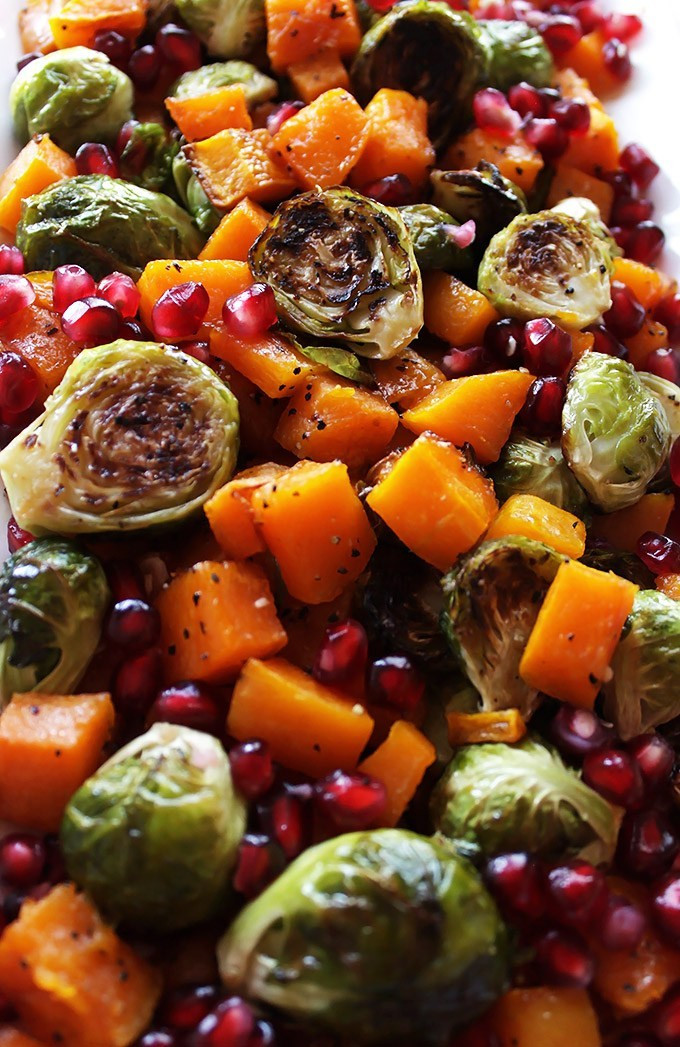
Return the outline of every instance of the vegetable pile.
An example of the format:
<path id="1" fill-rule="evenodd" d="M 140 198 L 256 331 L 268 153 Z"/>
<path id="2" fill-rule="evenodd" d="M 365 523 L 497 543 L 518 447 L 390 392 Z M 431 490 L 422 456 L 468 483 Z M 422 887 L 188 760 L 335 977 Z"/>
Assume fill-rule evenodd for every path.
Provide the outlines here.
<path id="1" fill-rule="evenodd" d="M 0 1047 L 678 1047 L 680 1018 L 680 301 L 676 283 L 657 266 L 665 240 L 646 192 L 660 170 L 639 144 L 622 145 L 602 99 L 628 81 L 639 18 L 608 14 L 593 0 L 26 0 L 19 17 L 24 53 L 9 98 L 20 153 L 0 178 L 0 472 L 12 511 L 0 578 Z"/>

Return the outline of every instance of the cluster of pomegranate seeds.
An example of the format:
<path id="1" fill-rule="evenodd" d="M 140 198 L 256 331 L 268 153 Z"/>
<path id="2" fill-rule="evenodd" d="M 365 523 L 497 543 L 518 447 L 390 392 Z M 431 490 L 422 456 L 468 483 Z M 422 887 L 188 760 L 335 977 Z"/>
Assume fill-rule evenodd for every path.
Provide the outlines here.
<path id="1" fill-rule="evenodd" d="M 528 392 L 526 400 L 520 413 L 519 420 L 530 434 L 539 437 L 557 437 L 561 432 L 562 411 L 566 394 L 566 384 L 561 377 L 540 377 L 534 381 Z"/>
<path id="2" fill-rule="evenodd" d="M 352 831 L 374 827 L 385 814 L 387 798 L 384 784 L 369 776 L 356 773 L 347 773 L 339 770 L 318 782 L 315 791 L 315 802 L 319 810 L 335 824 L 341 831 Z"/>
<path id="3" fill-rule="evenodd" d="M 280 103 L 268 116 L 266 122 L 266 127 L 269 133 L 273 136 L 277 133 L 286 121 L 300 111 L 306 104 L 299 100 L 291 100 Z"/>
<path id="4" fill-rule="evenodd" d="M 20 249 L 12 245 L 0 244 L 0 275 L 3 276 L 7 275 L 20 276 L 24 274 L 25 270 L 25 260 L 23 254 Z"/>
<path id="5" fill-rule="evenodd" d="M 489 361 L 487 352 L 484 346 L 473 346 L 463 349 L 452 347 L 442 359 L 440 366 L 446 377 L 451 379 L 489 372 Z"/>
<path id="6" fill-rule="evenodd" d="M 272 289 L 266 283 L 255 283 L 241 293 L 230 296 L 224 303 L 222 316 L 227 331 L 237 337 L 256 337 L 267 331 L 277 322 L 276 303 Z"/>
<path id="7" fill-rule="evenodd" d="M 34 536 L 30 533 L 19 526 L 14 517 L 10 516 L 7 526 L 7 544 L 10 553 L 14 553 L 25 545 L 34 540 Z"/>
<path id="8" fill-rule="evenodd" d="M 208 292 L 202 284 L 194 281 L 188 281 L 171 287 L 163 293 L 153 307 L 152 314 L 152 325 L 154 333 L 158 338 L 172 342 L 184 338 L 190 338 L 197 333 L 206 316 L 210 302 Z"/>
<path id="9" fill-rule="evenodd" d="M 504 94 L 499 90 L 492 88 L 484 88 L 475 94 L 473 102 L 473 111 L 476 124 L 480 129 L 510 138 L 514 137 L 521 125 L 521 120 L 518 114 L 513 110 Z"/>
<path id="10" fill-rule="evenodd" d="M 275 777 L 274 767 L 269 747 L 266 742 L 257 739 L 253 739 L 234 746 L 230 750 L 229 755 L 232 777 L 236 788 L 247 800 L 253 800 L 265 794 L 273 785 Z"/>
<path id="11" fill-rule="evenodd" d="M 103 175 L 115 178 L 119 176 L 118 162 L 109 147 L 102 143 L 88 142 L 80 146 L 74 156 L 78 175 Z"/>
<path id="12" fill-rule="evenodd" d="M 224 712 L 215 694 L 208 685 L 194 681 L 182 681 L 162 690 L 155 699 L 147 714 L 146 723 L 166 722 L 220 736 L 223 732 L 224 722 Z"/>
<path id="13" fill-rule="evenodd" d="M 107 56 L 112 63 L 129 75 L 136 88 L 142 91 L 151 90 L 157 83 L 165 68 L 172 79 L 187 71 L 199 68 L 203 60 L 201 43 L 194 33 L 183 26 L 175 23 L 168 23 L 159 28 L 152 43 L 148 43 L 135 49 L 131 40 L 116 30 L 99 30 L 94 37 L 94 47 Z"/>
<path id="14" fill-rule="evenodd" d="M 329 626 L 317 655 L 313 669 L 313 676 L 323 684 L 342 687 L 344 683 L 350 682 L 365 670 L 368 653 L 368 642 L 365 629 L 360 623 L 352 619 L 348 619 Z"/>

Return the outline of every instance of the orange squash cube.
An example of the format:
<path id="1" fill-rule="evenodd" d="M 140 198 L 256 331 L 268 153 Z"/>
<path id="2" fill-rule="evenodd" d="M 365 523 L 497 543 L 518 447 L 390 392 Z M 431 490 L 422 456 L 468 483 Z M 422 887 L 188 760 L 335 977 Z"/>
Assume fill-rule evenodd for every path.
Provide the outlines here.
<path id="1" fill-rule="evenodd" d="M 646 310 L 653 310 L 665 296 L 674 292 L 677 282 L 659 270 L 643 264 L 632 259 L 620 257 L 614 259 L 614 272 L 613 279 L 625 284 L 640 302 Z"/>
<path id="2" fill-rule="evenodd" d="M 372 363 L 372 370 L 379 390 L 388 403 L 396 404 L 405 409 L 413 406 L 446 381 L 444 374 L 435 364 L 412 349 L 407 349 L 400 355 L 387 360 L 377 360 Z"/>
<path id="3" fill-rule="evenodd" d="M 337 51 L 330 48 L 324 48 L 314 54 L 291 65 L 287 68 L 287 73 L 297 96 L 308 104 L 327 91 L 337 88 L 349 90 L 350 86 L 349 75 Z"/>
<path id="4" fill-rule="evenodd" d="M 180 99 L 170 96 L 165 99 L 165 105 L 170 115 L 185 138 L 190 142 L 208 138 L 226 129 L 240 128 L 248 131 L 252 130 L 252 121 L 249 114 L 244 88 L 242 84 L 233 84 L 208 91 L 200 95 Z"/>
<path id="5" fill-rule="evenodd" d="M 308 381 L 312 371 L 312 363 L 298 352 L 287 338 L 274 332 L 266 332 L 259 336 L 251 338 L 235 335 L 223 328 L 211 333 L 210 344 L 212 353 L 253 382 L 271 399 L 288 398 L 303 384 Z"/>
<path id="6" fill-rule="evenodd" d="M 658 576 L 655 583 L 656 589 L 671 599 L 680 600 L 680 574 L 675 573 L 666 575 Z"/>
<path id="7" fill-rule="evenodd" d="M 397 825 L 421 782 L 428 767 L 434 763 L 437 755 L 434 745 L 411 723 L 405 720 L 397 720 L 390 729 L 387 738 L 376 750 L 359 765 L 358 770 L 382 782 L 387 792 L 387 804 L 384 817 L 380 822 L 386 826 Z"/>
<path id="8" fill-rule="evenodd" d="M 52 52 L 57 48 L 50 25 L 50 17 L 60 9 L 62 0 L 26 0 L 20 6 L 18 19 L 19 33 L 23 54 L 38 52 L 44 54 Z"/>
<path id="9" fill-rule="evenodd" d="M 349 91 L 337 88 L 323 94 L 286 121 L 272 139 L 273 155 L 302 188 L 328 187 L 343 182 L 360 157 L 368 138 L 368 118 Z"/>
<path id="10" fill-rule="evenodd" d="M 617 93 L 621 88 L 621 83 L 608 69 L 604 61 L 602 49 L 606 39 L 601 30 L 596 30 L 581 37 L 576 45 L 558 56 L 557 63 L 561 69 L 572 70 L 579 76 L 583 78 L 597 97 Z"/>
<path id="11" fill-rule="evenodd" d="M 246 197 L 261 203 L 270 203 L 279 201 L 290 195 L 297 187 L 297 182 L 271 152 L 272 138 L 265 129 L 245 130 L 236 128 L 223 130 L 207 139 L 186 145 L 184 151 L 209 199 L 217 209 L 228 211 Z"/>
<path id="12" fill-rule="evenodd" d="M 419 188 L 425 184 L 435 160 L 435 152 L 428 136 L 427 125 L 428 111 L 425 99 L 417 98 L 405 91 L 382 88 L 374 96 L 365 109 L 368 120 L 368 137 L 361 155 L 352 172 L 351 183 L 358 188 L 389 175 L 400 173 L 409 178 L 414 187 Z"/>
<path id="13" fill-rule="evenodd" d="M 500 1047 L 602 1047 L 597 1018 L 589 993 L 585 989 L 548 987 L 512 989 L 499 999 L 493 1008 L 488 1019 L 488 1024 Z"/>
<path id="14" fill-rule="evenodd" d="M 570 137 L 569 145 L 561 158 L 562 163 L 598 177 L 602 172 L 614 169 L 618 166 L 619 147 L 618 134 L 612 118 L 600 108 L 591 106 L 591 121 L 589 129 L 585 135 Z"/>
<path id="15" fill-rule="evenodd" d="M 265 0 L 265 8 L 267 28 L 267 51 L 273 70 L 279 73 L 284 72 L 291 66 L 315 54 L 323 48 L 333 49 L 343 58 L 351 57 L 358 48 L 361 40 L 361 30 L 354 0 Z"/>
<path id="16" fill-rule="evenodd" d="M 239 203 L 223 219 L 198 256 L 202 260 L 226 259 L 247 262 L 250 249 L 257 238 L 266 226 L 271 217 L 269 213 L 252 200 L 245 198 Z"/>
<path id="17" fill-rule="evenodd" d="M 614 188 L 608 183 L 575 167 L 571 167 L 564 163 L 559 163 L 556 169 L 555 176 L 551 184 L 546 204 L 549 209 L 568 197 L 584 197 L 592 201 L 598 208 L 604 223 L 609 223 L 614 196 Z"/>
<path id="18" fill-rule="evenodd" d="M 643 495 L 638 503 L 615 512 L 594 517 L 589 532 L 596 537 L 603 539 L 616 548 L 632 553 L 636 551 L 638 540 L 646 531 L 653 531 L 660 534 L 664 534 L 674 506 L 674 494 L 653 493 Z"/>
<path id="19" fill-rule="evenodd" d="M 426 273 L 423 283 L 424 297 L 424 324 L 430 332 L 456 348 L 481 343 L 487 326 L 499 319 L 498 314 L 486 297 L 481 293 L 469 287 L 452 275 L 439 271 Z"/>
<path id="20" fill-rule="evenodd" d="M 146 25 L 147 6 L 146 0 L 61 0 L 60 7 L 49 17 L 49 24 L 57 49 L 78 46 L 94 47 L 96 33 L 101 30 L 114 30 L 125 36 L 135 38 Z"/>
<path id="21" fill-rule="evenodd" d="M 222 325 L 222 308 L 227 297 L 242 292 L 254 282 L 246 263 L 232 260 L 177 260 L 165 259 L 151 261 L 146 266 L 137 284 L 141 296 L 140 309 L 141 318 L 149 330 L 153 332 L 153 307 L 164 292 L 170 288 L 189 281 L 200 282 L 209 294 L 209 304 L 202 331 Z"/>
<path id="22" fill-rule="evenodd" d="M 526 733 L 526 724 L 520 711 L 514 707 L 508 709 L 474 713 L 468 713 L 452 711 L 446 714 L 448 740 L 452 747 L 491 742 L 514 743 L 520 740 Z"/>
<path id="23" fill-rule="evenodd" d="M 214 536 L 228 557 L 232 559 L 245 559 L 267 550 L 266 546 L 255 526 L 252 499 L 256 490 L 271 481 L 275 480 L 286 471 L 284 466 L 268 463 L 251 468 L 240 473 L 214 494 L 205 504 L 204 509 Z"/>
<path id="24" fill-rule="evenodd" d="M 650 353 L 659 349 L 666 349 L 669 345 L 669 335 L 668 330 L 662 323 L 652 320 L 646 320 L 640 330 L 633 336 L 625 340 L 625 344 L 628 351 L 628 360 L 637 370 L 647 370 L 647 361 Z"/>
<path id="25" fill-rule="evenodd" d="M 537 177 L 544 167 L 541 155 L 518 134 L 515 139 L 508 139 L 500 135 L 477 128 L 460 137 L 451 144 L 441 160 L 441 167 L 446 170 L 459 170 L 472 169 L 482 160 L 489 161 L 499 168 L 502 175 L 512 181 L 527 193 L 532 190 Z"/>
<path id="26" fill-rule="evenodd" d="M 0 347 L 16 353 L 30 364 L 39 379 L 40 395 L 43 400 L 56 388 L 68 368 L 80 351 L 80 347 L 62 331 L 60 315 L 54 310 L 52 302 L 52 272 L 27 273 L 36 293 L 36 298 L 32 305 L 13 315 L 0 328 Z"/>
<path id="27" fill-rule="evenodd" d="M 580 558 L 585 550 L 586 528 L 579 518 L 563 509 L 557 507 L 537 496 L 529 494 L 514 494 L 501 507 L 486 535 L 486 539 L 495 539 L 513 535 L 519 535 L 544 543 L 563 555 L 576 559 Z"/>
<path id="28" fill-rule="evenodd" d="M 40 192 L 56 182 L 77 175 L 76 164 L 72 157 L 52 142 L 48 133 L 34 137 L 22 150 L 5 171 L 0 180 L 0 226 L 14 235 L 21 213 L 22 201 L 28 197 Z"/>

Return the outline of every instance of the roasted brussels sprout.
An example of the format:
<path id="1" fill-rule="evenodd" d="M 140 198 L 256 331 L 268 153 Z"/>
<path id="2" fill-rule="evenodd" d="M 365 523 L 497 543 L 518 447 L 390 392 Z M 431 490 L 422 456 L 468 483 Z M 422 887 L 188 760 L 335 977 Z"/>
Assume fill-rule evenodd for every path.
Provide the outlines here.
<path id="1" fill-rule="evenodd" d="M 602 353 L 588 352 L 581 358 L 571 373 L 562 418 L 562 447 L 567 462 L 579 482 L 585 489 L 592 503 L 607 513 L 636 503 L 665 461 L 670 448 L 671 434 L 667 416 L 658 399 L 645 388 L 633 367 L 624 361 Z"/>
<path id="2" fill-rule="evenodd" d="M 541 602 L 564 558 L 542 543 L 519 536 L 509 537 L 483 542 L 478 548 L 460 559 L 442 581 L 447 607 L 441 622 L 450 644 L 472 684 L 479 691 L 484 709 L 518 708 L 527 720 L 540 703 L 539 693 L 520 678 L 519 665 L 525 646 L 537 618 Z"/>
<path id="3" fill-rule="evenodd" d="M 452 1028 L 464 1024 L 485 1008 L 504 990 L 507 974 L 505 929 L 491 898 L 472 867 L 442 843 L 403 830 L 385 829 L 336 837 L 304 852 L 266 891 L 242 911 L 217 947 L 220 972 L 228 989 L 283 1012 L 286 1016 L 330 1031 L 351 1044 L 396 1043 L 441 1044 Z"/>
<path id="4" fill-rule="evenodd" d="M 196 257 L 205 242 L 185 211 L 169 197 L 108 176 L 88 175 L 71 178 L 58 182 L 26 201 L 16 234 L 16 244 L 23 251 L 29 270 L 52 270 L 63 264 L 72 263 L 83 265 L 96 279 L 113 271 L 120 271 L 137 278 L 148 262 L 155 259 Z"/>
<path id="5" fill-rule="evenodd" d="M 585 553 L 580 559 L 582 563 L 595 569 L 605 571 L 610 571 L 632 582 L 642 589 L 655 588 L 655 577 L 643 563 L 637 555 L 616 549 L 603 539 L 587 537 Z"/>
<path id="6" fill-rule="evenodd" d="M 170 93 L 179 100 L 201 95 L 208 91 L 238 83 L 243 87 L 247 102 L 251 106 L 273 99 L 279 90 L 275 80 L 261 72 L 256 66 L 244 61 L 232 60 L 232 61 L 212 63 L 184 73 L 175 83 Z"/>
<path id="7" fill-rule="evenodd" d="M 15 693 L 34 691 L 45 693 L 67 693 L 79 681 L 99 642 L 102 622 L 109 599 L 109 591 L 104 573 L 97 559 L 65 539 L 45 538 L 33 541 L 12 554 L 0 567 L 0 711 Z"/>
<path id="8" fill-rule="evenodd" d="M 535 440 L 527 436 L 517 435 L 509 440 L 504 447 L 498 462 L 490 469 L 498 498 L 502 502 L 515 494 L 534 494 L 556 506 L 581 517 L 588 513 L 589 505 L 587 496 L 566 463 L 559 443 Z"/>
<path id="9" fill-rule="evenodd" d="M 188 27 L 193 30 L 206 46 L 210 54 L 229 59 L 241 58 L 251 54 L 256 46 L 264 39 L 266 30 L 264 0 L 175 0 L 176 9 Z"/>
<path id="10" fill-rule="evenodd" d="M 506 93 L 510 87 L 522 81 L 528 82 L 539 88 L 551 85 L 554 67 L 551 55 L 538 30 L 521 21 L 493 20 L 479 20 L 479 25 L 482 31 L 481 42 L 487 54 L 489 84 Z"/>
<path id="11" fill-rule="evenodd" d="M 448 211 L 457 222 L 475 220 L 476 232 L 473 248 L 476 255 L 481 256 L 495 234 L 506 227 L 515 217 L 527 211 L 526 196 L 520 188 L 500 174 L 498 168 L 486 161 L 481 161 L 474 170 L 454 171 L 434 170 L 431 175 L 434 203 Z"/>
<path id="12" fill-rule="evenodd" d="M 544 211 L 531 215 L 520 215 L 491 240 L 480 265 L 478 287 L 502 314 L 527 319 L 546 316 L 571 329 L 581 329 L 596 321 L 611 305 L 610 287 L 611 257 L 604 243 L 589 225 L 552 211 Z"/>
<path id="13" fill-rule="evenodd" d="M 47 401 L 44 413 L 0 453 L 0 470 L 16 520 L 32 533 L 79 533 L 134 530 L 181 521 L 198 510 L 212 493 L 229 479 L 236 460 L 238 441 L 238 406 L 235 397 L 212 369 L 190 356 L 163 345 L 120 340 L 109 345 L 83 351 L 65 373 L 64 379 Z"/>
<path id="14" fill-rule="evenodd" d="M 409 0 L 397 4 L 365 34 L 351 70 L 351 82 L 359 102 L 364 106 L 380 88 L 402 89 L 426 100 L 429 107 L 429 134 L 436 149 L 446 143 L 455 133 L 464 129 L 471 116 L 473 95 L 487 73 L 487 55 L 481 43 L 482 32 L 477 22 L 468 14 L 452 10 L 447 4 L 438 0 Z"/>
<path id="15" fill-rule="evenodd" d="M 602 240 L 609 254 L 612 259 L 621 256 L 623 252 L 603 221 L 598 206 L 591 200 L 585 197 L 576 197 L 572 196 L 564 199 L 548 210 L 554 213 L 572 218 L 589 226 L 597 237 Z"/>
<path id="16" fill-rule="evenodd" d="M 151 122 L 135 124 L 125 146 L 119 156 L 120 172 L 125 179 L 145 189 L 156 192 L 172 190 L 172 161 L 179 151 L 180 146 L 178 141 L 171 138 L 161 124 Z M 144 165 L 140 168 L 139 160 L 140 156 Z"/>
<path id="17" fill-rule="evenodd" d="M 221 215 L 209 199 L 183 151 L 180 149 L 173 158 L 172 167 L 172 175 L 176 191 L 182 203 L 193 219 L 197 227 L 206 235 L 211 234 L 218 226 Z"/>
<path id="18" fill-rule="evenodd" d="M 408 233 L 398 211 L 382 205 L 344 186 L 303 193 L 281 204 L 249 252 L 250 267 L 256 279 L 267 282 L 273 289 L 280 318 L 290 327 L 312 337 L 349 344 L 357 354 L 384 360 L 396 355 L 415 338 L 423 324 L 423 299 L 421 278 Z"/>
<path id="19" fill-rule="evenodd" d="M 417 263 L 420 269 L 462 270 L 469 269 L 474 265 L 475 257 L 472 247 L 462 248 L 456 244 L 451 234 L 460 223 L 445 211 L 431 204 L 416 204 L 400 207 L 399 211 L 409 234 Z"/>
<path id="20" fill-rule="evenodd" d="M 596 864 L 612 860 L 617 840 L 620 812 L 582 781 L 577 771 L 566 766 L 557 752 L 537 740 L 529 737 L 514 745 L 495 743 L 470 745 L 459 749 L 433 792 L 431 810 L 435 826 L 462 854 L 477 860 L 502 852 L 527 851 L 533 855 L 556 859 L 577 855 Z"/>
<path id="21" fill-rule="evenodd" d="M 645 389 L 658 399 L 665 411 L 669 424 L 673 441 L 680 436 L 680 386 L 671 381 L 649 372 L 638 371 L 637 374 Z"/>
<path id="22" fill-rule="evenodd" d="M 112 920 L 159 932 L 180 929 L 216 915 L 228 895 L 230 874 L 245 826 L 245 806 L 233 789 L 228 757 L 219 742 L 210 735 L 180 726 L 160 722 L 121 749 L 79 788 L 68 804 L 61 827 L 61 845 L 70 878 L 90 895 L 97 906 Z"/>
<path id="23" fill-rule="evenodd" d="M 613 675 L 605 687 L 605 715 L 613 722 L 620 737 L 625 740 L 664 724 L 680 716 L 680 603 L 653 589 L 637 594 L 621 640 L 616 649 L 611 666 Z"/>
<path id="24" fill-rule="evenodd" d="M 15 135 L 23 145 L 35 134 L 48 133 L 54 141 L 67 151 L 73 152 L 86 141 L 112 142 L 121 128 L 132 115 L 133 88 L 129 77 L 113 65 L 103 53 L 83 47 L 72 47 L 33 60 L 18 73 L 11 88 L 10 103 Z"/>

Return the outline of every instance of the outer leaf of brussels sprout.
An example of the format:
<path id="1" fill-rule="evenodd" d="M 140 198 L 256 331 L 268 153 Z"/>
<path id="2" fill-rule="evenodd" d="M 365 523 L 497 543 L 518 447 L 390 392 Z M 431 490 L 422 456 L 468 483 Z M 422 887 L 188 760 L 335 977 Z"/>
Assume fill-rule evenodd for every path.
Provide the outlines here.
<path id="1" fill-rule="evenodd" d="M 649 372 L 637 371 L 638 376 L 646 390 L 656 397 L 664 409 L 667 417 L 671 432 L 671 436 L 673 441 L 680 436 L 680 386 Z"/>
<path id="2" fill-rule="evenodd" d="M 430 269 L 457 270 L 469 269 L 475 264 L 474 247 L 462 248 L 456 245 L 451 236 L 451 230 L 460 224 L 447 212 L 430 204 L 415 204 L 401 207 L 399 211 L 411 239 L 417 263 L 421 271 Z"/>
<path id="3" fill-rule="evenodd" d="M 172 170 L 174 157 L 178 154 L 180 147 L 179 142 L 169 139 L 165 129 L 161 124 L 150 122 L 138 124 L 134 127 L 128 141 L 119 158 L 121 173 L 127 180 L 150 191 L 165 191 L 172 188 Z M 145 164 L 140 172 L 134 160 L 141 152 L 145 159 Z"/>
<path id="4" fill-rule="evenodd" d="M 410 0 L 396 5 L 367 32 L 363 39 L 351 70 L 351 81 L 359 102 L 365 106 L 377 91 L 384 87 L 404 90 L 427 101 L 429 108 L 429 132 L 437 150 L 456 133 L 463 130 L 471 117 L 473 97 L 478 86 L 488 78 L 488 57 L 480 41 L 482 33 L 477 22 L 466 13 L 454 11 L 445 3 L 434 0 Z"/>
<path id="5" fill-rule="evenodd" d="M 278 86 L 275 80 L 261 72 L 253 65 L 245 61 L 234 60 L 212 63 L 184 73 L 175 83 L 170 93 L 176 98 L 184 99 L 201 95 L 208 91 L 234 84 L 242 84 L 248 105 L 252 106 L 273 99 L 278 94 Z"/>
<path id="6" fill-rule="evenodd" d="M 314 1026 L 322 1027 L 356 1045 L 389 1042 L 429 1044 L 446 1042 L 451 1028 L 465 1023 L 485 1008 L 504 990 L 507 974 L 505 929 L 493 902 L 473 868 L 443 844 L 404 830 L 385 829 L 336 837 L 304 852 L 264 893 L 241 912 L 217 947 L 221 975 L 228 988 Z"/>
<path id="7" fill-rule="evenodd" d="M 478 287 L 502 314 L 526 319 L 547 316 L 568 328 L 581 329 L 596 321 L 611 306 L 610 277 L 612 261 L 604 243 L 587 224 L 552 211 L 543 211 L 533 215 L 520 215 L 493 237 L 483 257 L 479 270 Z"/>
<path id="8" fill-rule="evenodd" d="M 570 217 L 589 226 L 592 230 L 603 242 L 609 254 L 612 259 L 623 255 L 623 251 L 609 231 L 601 216 L 600 210 L 594 202 L 585 197 L 576 197 L 572 196 L 564 199 L 549 210 L 560 215 Z"/>
<path id="9" fill-rule="evenodd" d="M 503 852 L 527 851 L 533 855 L 556 859 L 577 855 L 596 864 L 610 862 L 615 850 L 621 813 L 581 780 L 577 771 L 567 767 L 554 750 L 529 737 L 514 745 L 498 743 L 469 745 L 459 749 L 433 792 L 431 810 L 436 828 L 466 856 L 479 859 Z"/>
<path id="10" fill-rule="evenodd" d="M 522 21 L 480 20 L 479 25 L 482 32 L 481 41 L 488 55 L 489 84 L 505 93 L 512 86 L 522 81 L 528 82 L 539 88 L 551 86 L 554 69 L 552 57 L 539 32 Z"/>
<path id="11" fill-rule="evenodd" d="M 540 703 L 539 692 L 528 686 L 519 676 L 519 665 L 525 646 L 537 618 L 541 603 L 564 557 L 542 543 L 518 536 L 510 536 L 483 543 L 475 550 L 460 559 L 442 582 L 447 605 L 442 617 L 442 625 L 451 646 L 471 682 L 481 695 L 483 710 L 518 708 L 527 720 Z"/>
<path id="12" fill-rule="evenodd" d="M 615 725 L 618 734 L 625 740 L 669 722 L 680 715 L 680 604 L 660 592 L 649 590 L 638 593 L 624 631 L 624 637 L 617 647 L 611 666 L 613 676 L 605 687 L 605 714 Z"/>
<path id="13" fill-rule="evenodd" d="M 348 344 L 360 355 L 384 360 L 396 355 L 414 339 L 423 324 L 423 298 L 421 277 L 406 228 L 398 211 L 382 205 L 345 186 L 304 193 L 281 204 L 249 252 L 249 263 L 256 280 L 266 281 L 274 290 L 279 316 L 290 328 L 313 337 Z"/>
<path id="14" fill-rule="evenodd" d="M 231 477 L 238 447 L 238 404 L 230 390 L 209 367 L 183 353 L 163 345 L 120 340 L 109 345 L 83 351 L 66 372 L 63 380 L 47 401 L 44 413 L 0 453 L 0 470 L 16 520 L 33 533 L 81 533 L 135 530 L 178 522 L 197 512 L 206 500 Z"/>
<path id="15" fill-rule="evenodd" d="M 103 617 L 109 600 L 109 591 L 104 573 L 98 561 L 67 540 L 52 538 L 34 540 L 10 556 L 0 567 L 0 710 L 8 702 L 12 694 L 37 690 L 43 693 L 66 693 L 77 684 L 98 645 Z"/>
<path id="16" fill-rule="evenodd" d="M 63 264 L 72 263 L 83 265 L 96 279 L 113 271 L 120 271 L 137 278 L 146 264 L 155 259 L 196 257 L 205 242 L 185 211 L 166 195 L 151 192 L 122 180 L 103 176 L 87 175 L 64 180 L 25 200 L 16 235 L 16 244 L 23 251 L 29 270 L 52 270 Z"/>
<path id="17" fill-rule="evenodd" d="M 589 503 L 586 494 L 565 462 L 560 443 L 536 440 L 519 435 L 510 439 L 504 447 L 499 460 L 490 470 L 498 498 L 502 502 L 515 494 L 533 494 L 582 518 L 589 513 Z"/>
<path id="18" fill-rule="evenodd" d="M 326 367 L 335 373 L 350 380 L 363 384 L 370 384 L 373 380 L 372 375 L 367 371 L 359 358 L 353 353 L 348 350 L 327 346 L 303 346 L 295 339 L 296 348 L 309 359 Z"/>
<path id="19" fill-rule="evenodd" d="M 220 219 L 220 214 L 209 199 L 181 148 L 172 159 L 172 175 L 177 194 L 201 232 L 207 235 L 211 234 L 218 226 Z"/>
<path id="20" fill-rule="evenodd" d="M 23 145 L 35 134 L 47 133 L 64 149 L 72 153 L 86 141 L 113 141 L 121 127 L 132 115 L 133 89 L 129 77 L 110 63 L 105 54 L 83 47 L 75 47 L 60 50 L 32 61 L 17 74 L 10 91 L 10 102 L 15 134 Z"/>
<path id="21" fill-rule="evenodd" d="M 648 569 L 636 555 L 616 549 L 604 540 L 588 537 L 585 552 L 581 558 L 581 563 L 599 570 L 610 571 L 634 583 L 642 589 L 653 589 L 655 585 L 655 578 Z"/>
<path id="22" fill-rule="evenodd" d="M 583 355 L 571 373 L 562 418 L 562 447 L 567 463 L 593 503 L 607 513 L 636 503 L 667 458 L 671 441 L 671 432 L 666 414 L 658 399 L 645 388 L 633 367 L 624 361 L 605 354 L 590 352 Z"/>
<path id="23" fill-rule="evenodd" d="M 504 229 L 515 217 L 527 211 L 526 196 L 520 188 L 500 174 L 498 168 L 486 161 L 481 161 L 474 170 L 460 171 L 433 171 L 431 175 L 434 203 L 450 213 L 459 224 L 474 219 L 476 226 L 476 235 L 471 249 L 478 259 L 483 253 L 492 237 L 500 230 Z"/>
<path id="24" fill-rule="evenodd" d="M 245 807 L 233 789 L 229 761 L 219 741 L 204 733 L 161 722 L 117 752 L 71 798 L 61 826 L 61 844 L 70 877 L 91 896 L 96 905 L 112 920 L 158 932 L 180 929 L 217 915 L 228 895 L 230 873 L 245 826 Z"/>
<path id="25" fill-rule="evenodd" d="M 266 28 L 264 0 L 175 0 L 175 5 L 184 22 L 205 44 L 210 54 L 229 59 L 246 58 L 265 37 Z"/>

